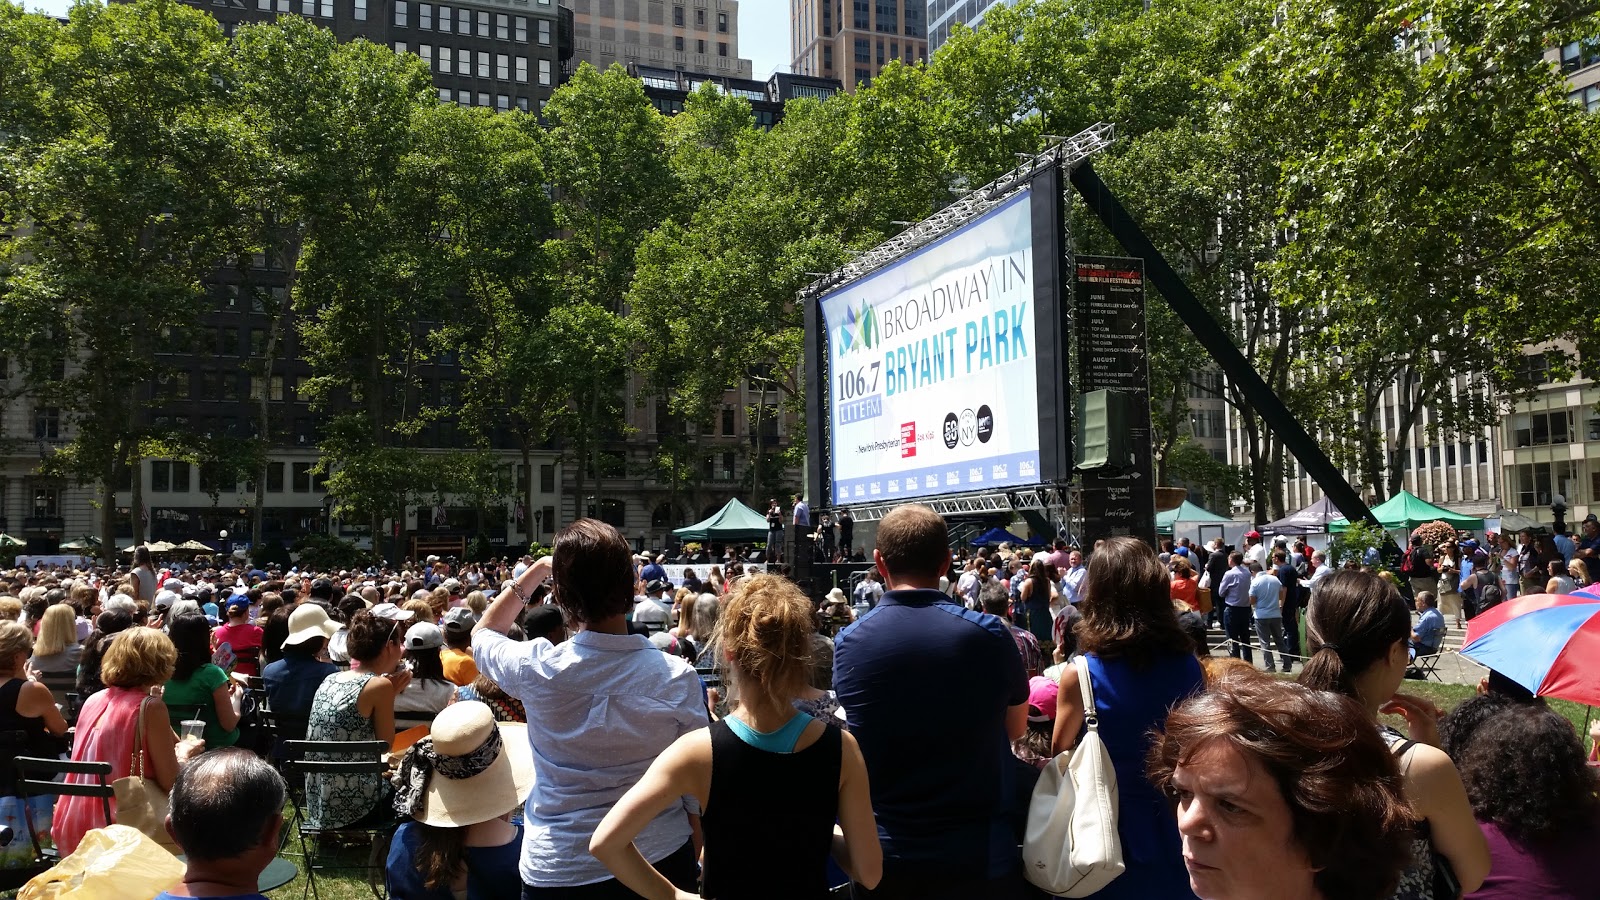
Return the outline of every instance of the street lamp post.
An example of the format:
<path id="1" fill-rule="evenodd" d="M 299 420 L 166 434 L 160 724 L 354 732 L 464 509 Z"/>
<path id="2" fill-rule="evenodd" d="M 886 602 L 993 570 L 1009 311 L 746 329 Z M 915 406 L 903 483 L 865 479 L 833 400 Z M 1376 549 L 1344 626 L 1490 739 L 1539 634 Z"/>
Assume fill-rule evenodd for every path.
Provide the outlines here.
<path id="1" fill-rule="evenodd" d="M 1553 525 L 1554 534 L 1562 534 L 1566 533 L 1565 515 L 1567 510 L 1567 506 L 1564 495 L 1557 493 L 1552 496 L 1551 510 L 1554 518 Z"/>

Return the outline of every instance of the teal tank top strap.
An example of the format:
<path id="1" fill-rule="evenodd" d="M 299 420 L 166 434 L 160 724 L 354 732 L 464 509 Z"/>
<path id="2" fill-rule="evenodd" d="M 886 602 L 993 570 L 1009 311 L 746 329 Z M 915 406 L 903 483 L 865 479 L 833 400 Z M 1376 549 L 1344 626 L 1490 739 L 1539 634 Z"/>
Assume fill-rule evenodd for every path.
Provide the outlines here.
<path id="1" fill-rule="evenodd" d="M 735 736 L 748 745 L 764 751 L 782 754 L 792 754 L 802 734 L 813 720 L 812 716 L 797 711 L 793 717 L 777 730 L 770 732 L 758 732 L 731 714 L 724 719 Z"/>

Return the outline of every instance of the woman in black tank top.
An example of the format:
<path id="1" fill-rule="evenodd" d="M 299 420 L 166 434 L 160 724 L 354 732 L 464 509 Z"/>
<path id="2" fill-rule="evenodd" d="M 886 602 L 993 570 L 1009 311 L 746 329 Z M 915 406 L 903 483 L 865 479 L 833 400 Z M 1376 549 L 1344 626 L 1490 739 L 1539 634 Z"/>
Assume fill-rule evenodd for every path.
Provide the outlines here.
<path id="1" fill-rule="evenodd" d="M 589 847 L 624 885 L 643 897 L 682 900 L 695 896 L 676 889 L 641 856 L 631 842 L 644 826 L 687 794 L 695 797 L 703 811 L 704 860 L 700 896 L 709 900 L 819 900 L 828 894 L 827 862 L 830 855 L 853 881 L 873 888 L 881 877 L 882 855 L 871 807 L 865 765 L 854 737 L 796 710 L 791 703 L 807 686 L 812 631 L 811 603 L 794 584 L 778 576 L 754 575 L 742 583 L 723 608 L 715 642 L 733 692 L 733 711 L 710 727 L 683 736 L 657 758 L 641 780 L 605 815 Z M 843 836 L 832 833 L 837 821 Z"/>

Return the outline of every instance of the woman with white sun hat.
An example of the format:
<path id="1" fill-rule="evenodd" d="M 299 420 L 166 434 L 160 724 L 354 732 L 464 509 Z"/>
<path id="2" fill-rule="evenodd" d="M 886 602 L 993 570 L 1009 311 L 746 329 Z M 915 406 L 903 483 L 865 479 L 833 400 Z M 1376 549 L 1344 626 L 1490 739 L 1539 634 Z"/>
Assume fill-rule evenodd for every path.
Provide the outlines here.
<path id="1" fill-rule="evenodd" d="M 406 820 L 393 835 L 386 867 L 386 880 L 391 900 L 518 900 L 522 886 L 518 870 L 523 828 L 510 822 L 511 815 L 524 803 L 534 783 L 533 755 L 522 724 L 496 723 L 488 706 L 478 701 L 461 701 L 448 706 L 433 722 L 431 733 L 407 750 L 393 776 L 395 810 Z"/>

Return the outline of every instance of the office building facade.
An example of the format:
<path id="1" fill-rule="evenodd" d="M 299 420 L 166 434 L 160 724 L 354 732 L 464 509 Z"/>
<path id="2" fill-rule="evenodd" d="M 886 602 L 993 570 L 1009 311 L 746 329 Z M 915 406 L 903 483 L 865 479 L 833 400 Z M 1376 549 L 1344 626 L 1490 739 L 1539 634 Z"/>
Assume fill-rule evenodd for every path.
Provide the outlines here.
<path id="1" fill-rule="evenodd" d="M 752 78 L 753 62 L 739 57 L 739 5 L 737 0 L 571 0 L 574 22 L 575 63 L 585 60 L 602 70 L 615 63 L 742 79 Z"/>
<path id="2" fill-rule="evenodd" d="M 923 0 L 852 0 L 848 5 L 842 0 L 791 0 L 791 70 L 798 75 L 836 79 L 850 92 L 872 80 L 891 59 L 911 64 L 926 61 L 930 51 Z"/>

